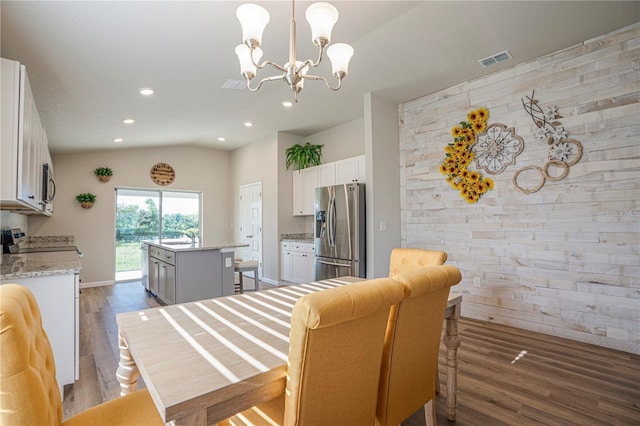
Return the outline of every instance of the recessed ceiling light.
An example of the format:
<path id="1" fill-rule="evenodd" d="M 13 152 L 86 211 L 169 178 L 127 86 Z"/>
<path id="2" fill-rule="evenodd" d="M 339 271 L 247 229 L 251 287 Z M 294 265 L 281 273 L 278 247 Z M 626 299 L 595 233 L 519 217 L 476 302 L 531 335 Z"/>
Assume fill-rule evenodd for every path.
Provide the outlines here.
<path id="1" fill-rule="evenodd" d="M 226 138 L 222 137 L 218 137 L 218 141 L 222 142 L 226 141 Z"/>
<path id="2" fill-rule="evenodd" d="M 282 104 L 283 106 L 288 108 L 293 106 L 293 103 L 290 101 L 283 101 Z"/>
<path id="3" fill-rule="evenodd" d="M 151 88 L 141 88 L 139 91 L 140 94 L 147 96 L 154 94 L 154 90 Z"/>
<path id="4" fill-rule="evenodd" d="M 114 138 L 113 141 L 114 142 L 118 143 L 123 142 L 124 139 L 122 138 Z"/>
<path id="5" fill-rule="evenodd" d="M 130 118 L 128 119 L 124 119 L 122 120 L 124 124 L 132 124 L 136 121 L 134 119 L 130 119 Z"/>
<path id="6" fill-rule="evenodd" d="M 253 125 L 253 123 L 251 122 L 247 122 L 249 121 L 245 122 L 244 123 L 243 122 L 244 126 L 248 127 L 252 127 Z"/>

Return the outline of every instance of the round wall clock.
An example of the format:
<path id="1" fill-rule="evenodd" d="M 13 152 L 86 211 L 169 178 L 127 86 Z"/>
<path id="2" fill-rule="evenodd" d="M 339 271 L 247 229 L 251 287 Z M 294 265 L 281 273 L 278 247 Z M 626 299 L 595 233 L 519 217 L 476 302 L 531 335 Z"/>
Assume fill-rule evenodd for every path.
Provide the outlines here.
<path id="1" fill-rule="evenodd" d="M 174 181 L 175 177 L 175 172 L 172 166 L 166 163 L 156 163 L 151 169 L 150 175 L 152 180 L 157 184 L 161 186 L 165 186 L 170 184 Z"/>

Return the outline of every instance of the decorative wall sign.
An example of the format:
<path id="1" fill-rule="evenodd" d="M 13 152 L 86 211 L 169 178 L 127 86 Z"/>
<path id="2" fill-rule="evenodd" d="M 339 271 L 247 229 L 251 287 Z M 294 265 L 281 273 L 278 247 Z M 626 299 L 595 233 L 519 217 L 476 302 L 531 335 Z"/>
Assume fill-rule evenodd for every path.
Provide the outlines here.
<path id="1" fill-rule="evenodd" d="M 515 158 L 524 150 L 524 141 L 520 136 L 516 135 L 514 128 L 507 128 L 505 124 L 496 123 L 488 126 L 484 133 L 477 135 L 476 142 L 470 145 L 470 150 L 474 153 L 475 157 L 476 166 L 491 174 L 497 174 L 501 173 L 510 165 L 515 164 Z"/>
<path id="2" fill-rule="evenodd" d="M 440 172 L 447 176 L 446 180 L 453 188 L 459 191 L 461 197 L 469 203 L 476 203 L 483 194 L 494 188 L 494 181 L 489 178 L 483 178 L 479 171 L 469 171 L 468 167 L 474 159 L 475 154 L 469 149 L 476 141 L 477 135 L 485 131 L 489 114 L 487 108 L 480 108 L 467 113 L 468 122 L 461 122 L 452 128 L 451 132 L 454 139 L 454 143 L 449 143 L 445 148 L 445 158 L 439 168 Z"/>
<path id="3" fill-rule="evenodd" d="M 535 135 L 538 140 L 546 140 L 549 146 L 548 161 L 542 168 L 536 168 L 542 172 L 543 178 L 541 184 L 530 190 L 525 190 L 518 184 L 517 179 L 520 172 L 531 167 L 521 169 L 514 175 L 513 180 L 514 186 L 520 191 L 524 193 L 532 193 L 541 189 L 547 179 L 554 181 L 560 180 L 568 175 L 569 167 L 575 164 L 580 160 L 583 150 L 581 143 L 574 139 L 568 139 L 568 133 L 557 119 L 561 117 L 556 106 L 551 106 L 544 110 L 539 106 L 538 101 L 534 99 L 535 91 L 532 91 L 532 95 L 526 97 L 527 101 L 521 99 L 524 109 L 531 117 L 537 128 Z M 556 176 L 550 176 L 548 172 L 550 166 L 554 165 L 561 168 L 562 172 Z"/>
<path id="4" fill-rule="evenodd" d="M 150 175 L 152 180 L 157 184 L 161 186 L 166 186 L 170 184 L 174 181 L 175 177 L 175 172 L 172 166 L 166 163 L 156 163 L 151 169 Z"/>

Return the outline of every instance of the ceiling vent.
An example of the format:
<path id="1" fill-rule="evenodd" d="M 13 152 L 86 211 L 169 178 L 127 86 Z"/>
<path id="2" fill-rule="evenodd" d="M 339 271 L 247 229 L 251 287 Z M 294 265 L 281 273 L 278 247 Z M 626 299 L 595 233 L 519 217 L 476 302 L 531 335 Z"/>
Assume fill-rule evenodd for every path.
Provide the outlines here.
<path id="1" fill-rule="evenodd" d="M 245 80 L 241 80 L 229 79 L 222 84 L 221 88 L 225 89 L 242 90 L 246 89 L 247 84 Z"/>
<path id="2" fill-rule="evenodd" d="M 478 61 L 483 67 L 487 67 L 507 60 L 512 59 L 512 57 L 508 50 L 506 50 L 501 52 L 485 58 Z"/>

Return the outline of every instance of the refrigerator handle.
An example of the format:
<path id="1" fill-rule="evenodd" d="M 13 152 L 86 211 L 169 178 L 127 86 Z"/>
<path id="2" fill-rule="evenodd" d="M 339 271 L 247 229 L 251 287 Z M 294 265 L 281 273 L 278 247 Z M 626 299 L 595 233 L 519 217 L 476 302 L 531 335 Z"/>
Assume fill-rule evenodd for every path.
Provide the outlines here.
<path id="1" fill-rule="evenodd" d="M 332 262 L 324 261 L 316 259 L 316 263 L 324 264 L 326 265 L 342 267 L 351 269 L 353 265 L 349 264 L 338 263 Z"/>
<path id="2" fill-rule="evenodd" d="M 332 192 L 329 205 L 329 241 L 330 247 L 335 247 L 336 235 L 336 211 L 335 196 L 335 192 Z"/>

